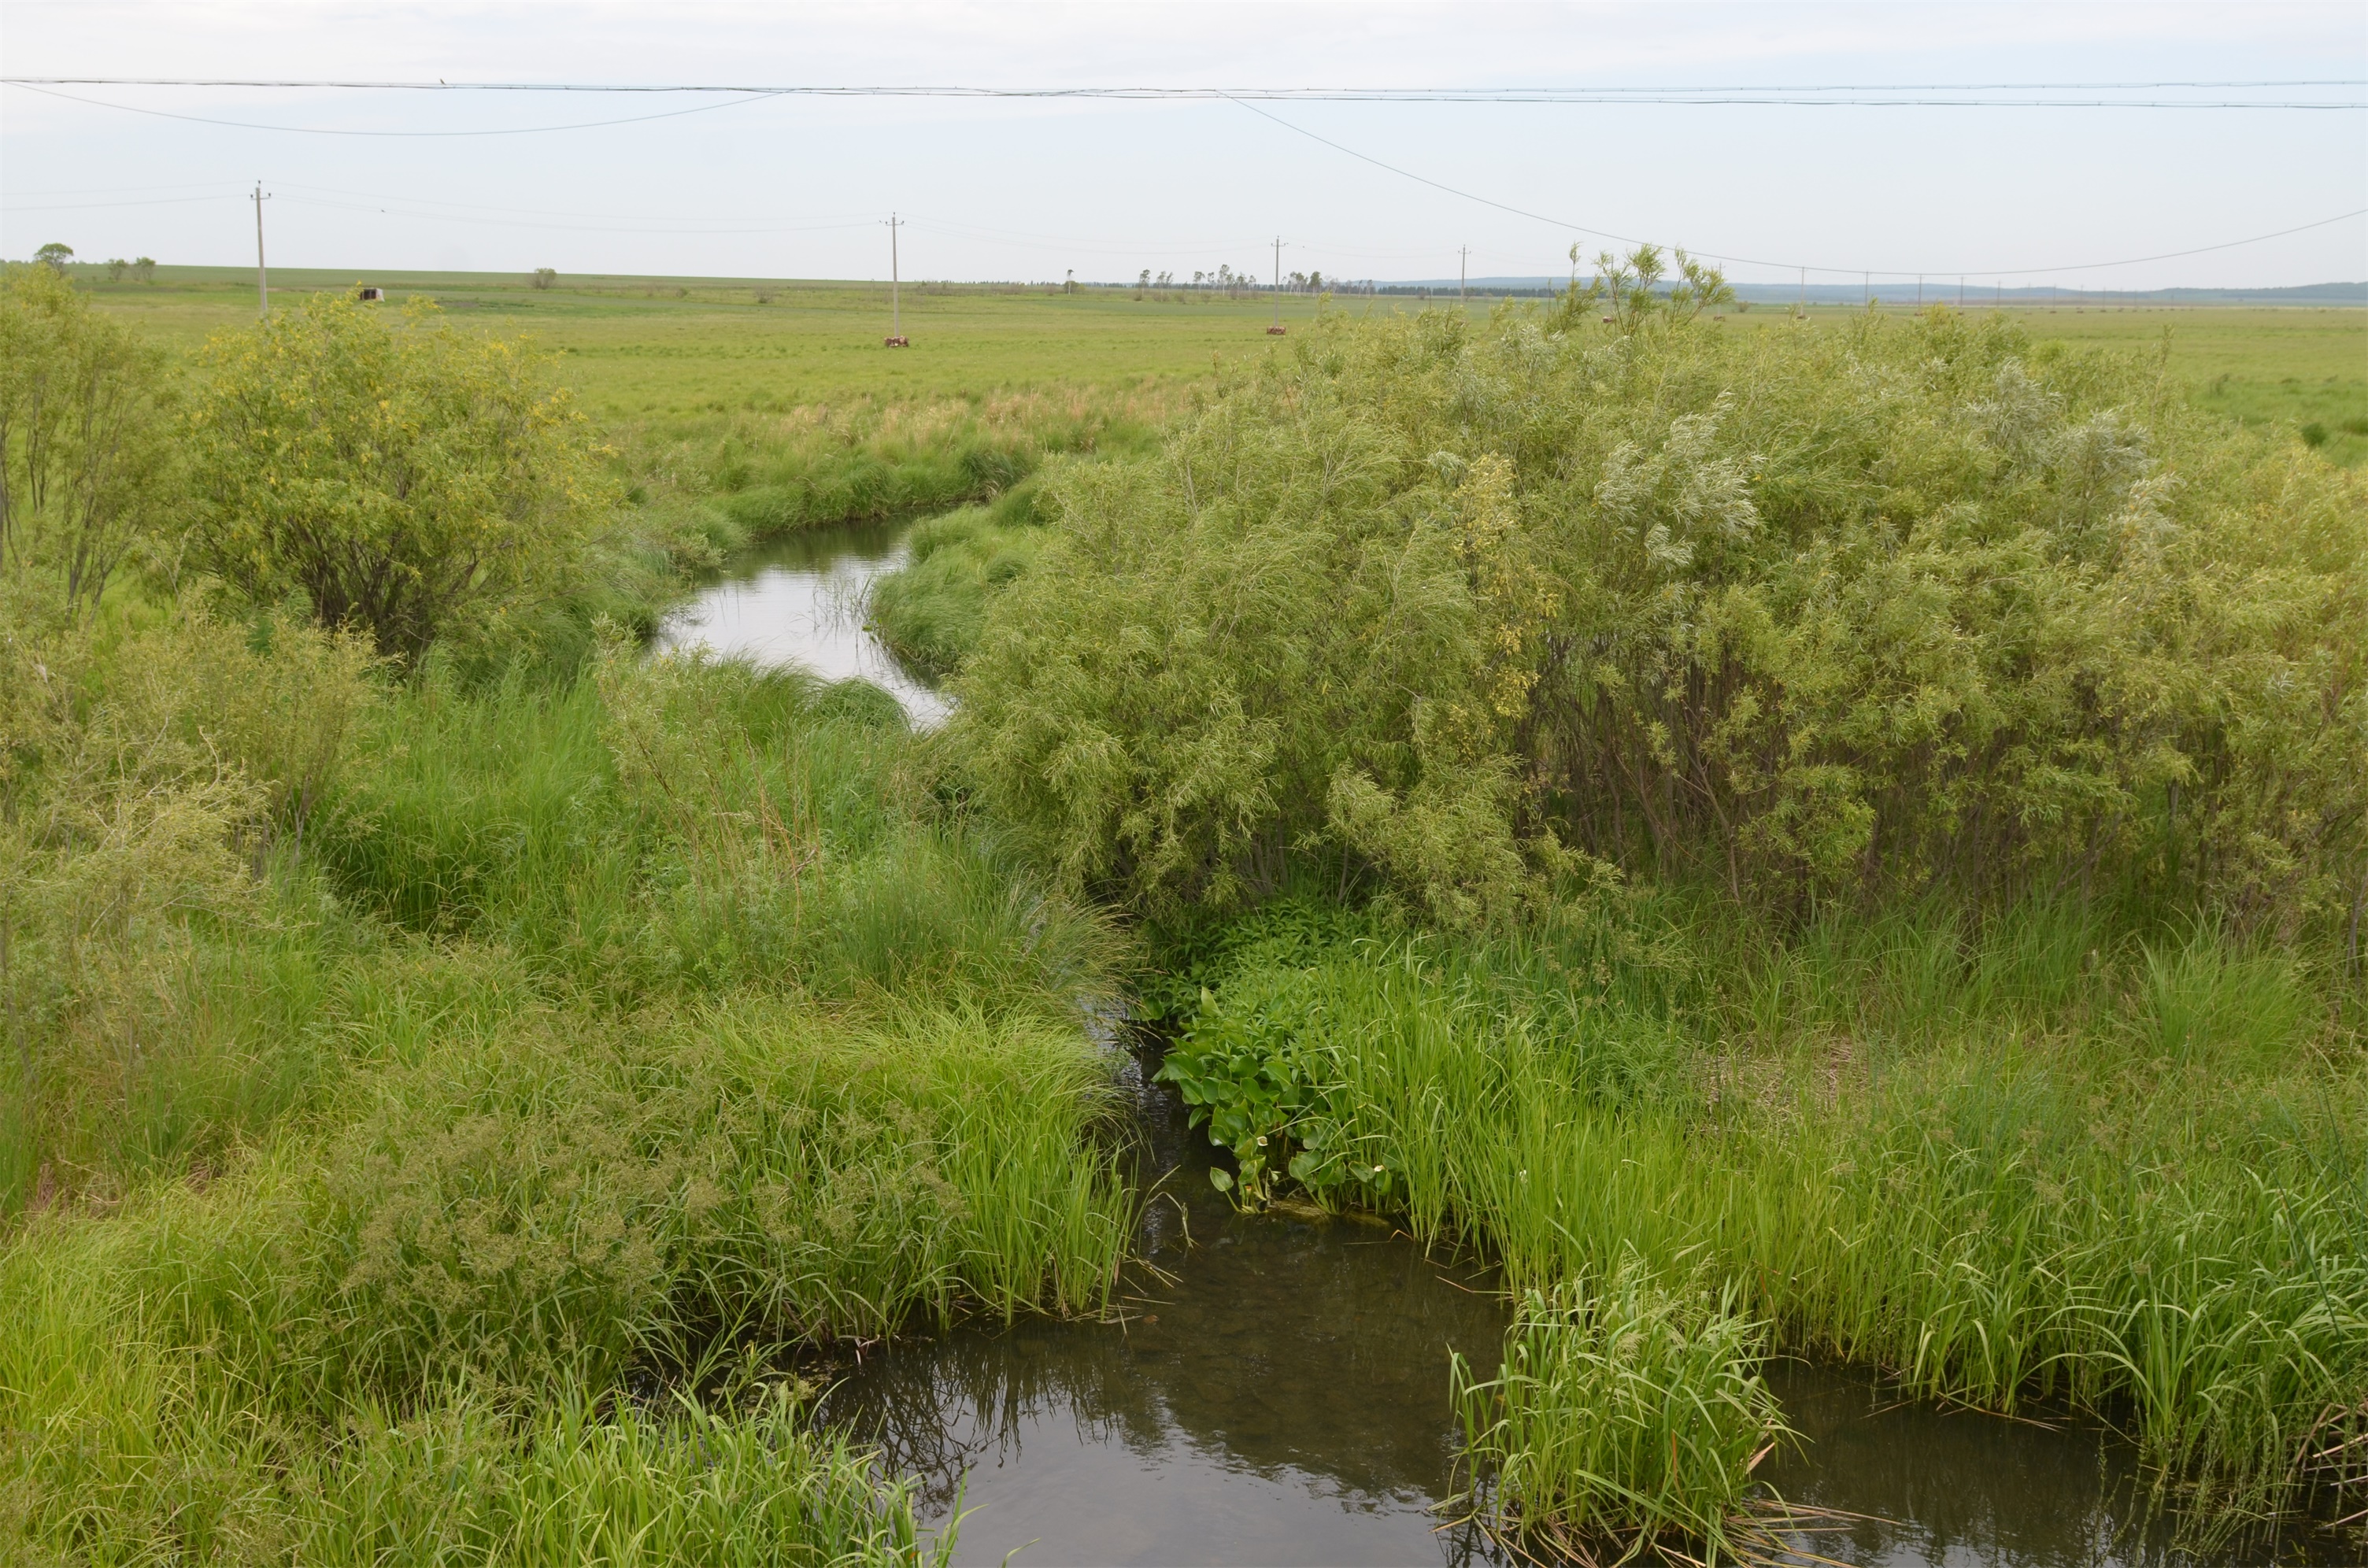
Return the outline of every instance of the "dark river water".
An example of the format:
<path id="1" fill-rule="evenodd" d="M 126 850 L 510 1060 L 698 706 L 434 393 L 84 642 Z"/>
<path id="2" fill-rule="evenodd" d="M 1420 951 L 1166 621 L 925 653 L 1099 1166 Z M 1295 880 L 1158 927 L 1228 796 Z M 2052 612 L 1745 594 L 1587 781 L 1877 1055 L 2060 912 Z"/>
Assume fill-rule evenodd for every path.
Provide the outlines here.
<path id="1" fill-rule="evenodd" d="M 956 1561 L 982 1564 L 1430 1564 L 1509 1562 L 1481 1533 L 1441 1514 L 1458 1486 L 1447 1367 L 1451 1349 L 1493 1374 L 1508 1316 L 1489 1270 L 1474 1261 L 1429 1254 L 1383 1223 L 1235 1211 L 1206 1180 L 1211 1153 L 1169 1089 L 1148 1082 L 1154 1045 L 1136 1040 L 1121 1068 L 1138 1109 L 1139 1168 L 1152 1193 L 1120 1321 L 977 1327 L 839 1355 L 813 1369 L 833 1383 L 818 1413 L 880 1448 L 884 1467 L 915 1479 L 932 1524 L 962 1511 Z M 1767 1372 L 1802 1443 L 1771 1458 L 1760 1474 L 1789 1503 L 1826 1511 L 1820 1527 L 1793 1533 L 1793 1561 L 1921 1568 L 2184 1568 L 2192 1563 L 2351 1563 L 2358 1556 L 2319 1532 L 2201 1554 L 2182 1550 L 2147 1501 L 2129 1449 L 2088 1424 L 2016 1421 L 1897 1398 L 1859 1370 L 1781 1360 Z M 804 535 L 735 563 L 668 623 L 664 641 L 877 681 L 922 725 L 942 719 L 946 704 L 863 629 L 863 595 L 872 579 L 903 561 L 901 528 Z"/>

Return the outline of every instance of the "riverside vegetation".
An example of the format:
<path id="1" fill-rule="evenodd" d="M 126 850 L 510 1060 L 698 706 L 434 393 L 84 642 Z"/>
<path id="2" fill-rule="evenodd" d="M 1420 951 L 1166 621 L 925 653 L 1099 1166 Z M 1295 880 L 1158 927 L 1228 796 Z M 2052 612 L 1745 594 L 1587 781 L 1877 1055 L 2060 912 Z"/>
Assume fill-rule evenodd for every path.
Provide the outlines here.
<path id="1" fill-rule="evenodd" d="M 541 498 L 607 483 L 596 452 L 530 362 L 469 387 L 488 349 L 423 317 L 397 330 L 325 300 L 233 347 L 182 408 L 121 331 L 38 273 L 9 277 L 6 864 L 0 926 L 10 1039 L 0 1295 L 16 1326 L 0 1356 L 0 1533 L 32 1561 L 911 1562 L 933 1552 L 905 1491 L 798 1418 L 804 1394 L 766 1347 L 973 1312 L 1096 1311 L 1126 1244 L 1133 1202 L 1097 1136 L 1109 1092 L 1077 1012 L 1110 988 L 1114 937 L 1101 916 L 1046 892 L 914 778 L 895 708 L 876 691 L 638 654 L 602 622 L 570 668 L 493 574 L 420 642 L 319 625 L 302 597 L 193 569 L 225 537 L 291 570 L 301 541 L 239 531 L 271 513 L 233 505 L 164 522 L 141 498 L 180 421 L 206 431 L 337 369 L 383 381 L 313 428 L 386 437 L 334 474 L 283 458 L 357 553 L 476 527 L 506 545 L 533 530 L 474 468 L 570 476 Z M 450 454 L 438 426 L 514 407 L 529 413 L 450 484 L 395 484 Z M 586 511 L 552 568 L 631 562 L 635 538 L 601 540 L 615 508 Z M 184 443 L 199 496 L 225 495 L 245 470 L 200 438 Z M 74 572 L 92 540 L 140 559 L 111 595 Z M 458 409 L 433 422 L 375 415 L 459 384 Z M 135 395 L 154 419 L 100 430 L 81 416 Z"/>
<path id="2" fill-rule="evenodd" d="M 984 802 L 1072 886 L 1153 921 L 1180 1038 L 1165 1070 L 1238 1162 L 1225 1177 L 1251 1202 L 1280 1189 L 1404 1215 L 1417 1233 L 1485 1247 L 1531 1296 L 1502 1375 L 1463 1383 L 1485 1506 L 1546 1539 L 1723 1544 L 1753 1455 L 1782 1431 L 1748 1370 L 1768 1345 L 1876 1362 L 1914 1391 L 2006 1411 L 2055 1400 L 2120 1424 L 2210 1530 L 2324 1503 L 2351 1512 L 2368 1474 L 2368 1229 L 2358 933 L 2368 886 L 2368 507 L 2356 477 L 2192 410 L 2157 363 L 2066 350 L 1954 312 L 1736 335 L 1662 311 L 1607 335 L 1564 317 L 1336 319 L 1214 396 L 1155 461 L 1065 469 L 1039 505 L 1059 519 L 1027 569 L 987 599 L 948 742 Z M 1620 1400 L 1607 1399 L 1607 1345 L 1634 1346 Z"/>
<path id="3" fill-rule="evenodd" d="M 326 297 L 222 342 L 190 374 L 44 271 L 6 278 L 0 966 L 14 1077 L 1 1144 L 0 1532 L 32 1561 L 911 1561 L 943 1552 L 904 1487 L 809 1424 L 781 1347 L 991 1314 L 1102 1311 L 1133 1233 L 1105 1064 L 1080 1020 L 1126 990 L 1175 1036 L 1165 1071 L 1227 1148 L 1236 1198 L 1372 1209 L 1502 1260 L 1520 1305 L 1502 1366 L 1453 1369 L 1475 1507 L 1503 1533 L 1577 1556 L 1731 1557 L 1767 1539 L 1751 1469 L 1783 1427 L 1758 1367 L 1778 1351 L 1873 1362 L 1910 1391 L 2009 1412 L 2071 1405 L 2128 1431 L 2200 1536 L 2368 1504 L 2368 1191 L 2360 1031 L 2368 524 L 2360 482 L 2302 444 L 2201 412 L 2160 361 L 2034 343 L 2010 322 L 1953 313 L 1810 326 L 1564 310 L 1325 318 L 1216 381 L 932 385 L 901 400 L 644 411 L 560 391 L 564 361 Z M 914 738 L 881 693 L 634 649 L 681 574 L 768 530 L 935 510 L 873 608 L 890 639 L 962 698 L 948 733 Z M 354 561 L 378 563 L 377 599 L 336 586 Z M 498 566 L 439 578 L 460 542 Z"/>

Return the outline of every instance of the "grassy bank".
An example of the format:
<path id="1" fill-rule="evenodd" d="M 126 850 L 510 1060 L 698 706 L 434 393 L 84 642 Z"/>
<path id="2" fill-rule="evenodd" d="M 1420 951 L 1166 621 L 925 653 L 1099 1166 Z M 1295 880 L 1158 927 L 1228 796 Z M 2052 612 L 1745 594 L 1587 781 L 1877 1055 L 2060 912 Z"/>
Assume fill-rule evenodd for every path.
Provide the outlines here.
<path id="1" fill-rule="evenodd" d="M 951 674 L 977 642 L 988 597 L 1029 569 L 1044 538 L 1039 508 L 1042 488 L 1030 485 L 1008 492 L 989 506 L 944 514 L 917 523 L 907 536 L 911 556 L 907 565 L 883 578 L 874 589 L 869 608 L 871 625 L 909 667 L 934 679 Z"/>
<path id="2" fill-rule="evenodd" d="M 14 960 L 17 1022 L 21 1055 L 0 1302 L 30 1329 L 0 1352 L 0 1533 L 36 1560 L 375 1561 L 393 1544 L 422 1560 L 534 1561 L 914 1560 L 911 1508 L 853 1453 L 798 1430 L 796 1389 L 723 1375 L 783 1346 L 986 1312 L 1098 1311 L 1125 1248 L 1131 1201 L 1096 1142 L 1107 1071 L 1083 1036 L 1079 1007 L 1109 988 L 1112 942 L 1098 919 L 1042 892 L 901 776 L 911 744 L 880 694 L 689 664 L 643 665 L 619 645 L 578 683 L 466 689 L 433 674 L 376 693 L 299 845 L 283 833 L 235 901 L 193 901 L 156 835 L 51 849 L 14 906 Z M 204 790 L 155 756 L 83 782 L 98 799 Z M 143 903 L 120 926 L 78 926 L 69 897 L 102 869 Z M 98 669 L 80 722 L 101 725 L 125 699 Z M 220 726 L 200 688 L 174 722 Z"/>
<path id="3" fill-rule="evenodd" d="M 1770 1324 L 1777 1348 L 1875 1364 L 1908 1392 L 2009 1412 L 2075 1406 L 2129 1433 L 2207 1534 L 2358 1494 L 2368 1377 L 2368 1194 L 2362 1191 L 2363 1062 L 2357 1032 L 2330 1013 L 2331 956 L 2251 949 L 2205 933 L 2131 936 L 2078 909 L 2030 907 L 1971 928 L 1942 914 L 1829 925 L 1786 938 L 1710 902 L 1637 908 L 1620 920 L 1481 945 L 1386 934 L 1367 917 L 1287 903 L 1173 950 L 1190 1020 L 1167 1072 L 1215 1114 L 1244 1166 L 1260 1162 L 1319 1199 L 1406 1214 L 1419 1234 L 1480 1245 L 1531 1289 L 1595 1290 L 1632 1274 L 1732 1297 L 1725 1316 Z M 1553 1444 L 1611 1440 L 1567 1430 L 1581 1415 L 1512 1401 L 1504 1447 L 1522 1487 L 1548 1486 Z M 1733 1501 L 1753 1443 L 1729 1434 L 1726 1460 L 1696 1468 L 1694 1485 Z M 1759 1356 L 1746 1335 L 1688 1389 L 1706 1401 Z M 1677 1399 L 1647 1436 L 1661 1452 L 1687 1401 Z"/>
<path id="4" fill-rule="evenodd" d="M 2002 323 L 1941 312 L 1741 337 L 1684 318 L 1549 336 L 1522 315 L 1332 325 L 1184 425 L 1156 463 L 1064 470 L 1032 567 L 990 592 L 948 737 L 987 800 L 1062 874 L 1165 927 L 1161 1004 L 1189 1025 L 1166 1070 L 1235 1159 L 1223 1183 L 1252 1205 L 1293 1189 L 1405 1217 L 1417 1234 L 1479 1245 L 1541 1300 L 1468 1419 L 1508 1528 L 1679 1549 L 1748 1496 L 1756 1343 L 1882 1366 L 1912 1392 L 2002 1411 L 2066 1404 L 2126 1430 L 2204 1538 L 2356 1497 L 2368 1479 L 2368 1225 L 2356 914 L 2362 881 L 2359 494 L 2340 469 L 2183 405 L 2158 363 L 2036 344 Z M 1598 1430 L 1600 1312 L 1669 1341 L 1669 1388 Z M 1668 1448 L 1708 1455 L 1676 1484 Z"/>

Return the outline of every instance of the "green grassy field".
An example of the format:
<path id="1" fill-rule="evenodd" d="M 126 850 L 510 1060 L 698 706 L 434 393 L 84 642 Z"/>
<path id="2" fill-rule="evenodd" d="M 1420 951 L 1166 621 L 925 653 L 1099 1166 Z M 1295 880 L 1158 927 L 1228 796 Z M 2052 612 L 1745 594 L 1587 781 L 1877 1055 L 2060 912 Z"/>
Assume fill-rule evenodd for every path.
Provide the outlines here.
<path id="1" fill-rule="evenodd" d="M 1267 351 L 1271 297 L 1135 298 L 1131 290 L 1014 291 L 915 283 L 902 292 L 909 351 L 884 351 L 889 294 L 886 285 L 677 278 L 566 278 L 548 291 L 513 276 L 430 273 L 370 275 L 395 301 L 424 294 L 471 324 L 502 333 L 524 332 L 565 355 L 587 410 L 634 427 L 846 403 L 925 401 L 1059 389 L 1159 393 L 1204 380 L 1216 361 L 1241 361 Z M 2170 364 L 2204 404 L 2253 425 L 2323 426 L 2327 457 L 2348 467 L 2368 460 L 2368 311 L 2325 308 L 2065 308 L 2008 311 L 2036 336 L 2088 345 L 2155 350 L 2169 332 Z M 162 267 L 157 284 L 96 284 L 97 297 L 164 340 L 186 347 L 255 319 L 254 275 L 234 269 Z M 326 271 L 274 273 L 275 293 L 349 287 L 359 279 Z M 1315 299 L 1287 295 L 1281 307 L 1286 329 L 1314 315 Z M 1339 301 L 1349 312 L 1414 309 L 1411 301 Z M 1728 318 L 1737 330 L 1782 315 L 1763 306 Z M 1810 319 L 1838 322 L 1859 312 L 1819 308 Z M 1495 304 L 1474 300 L 1465 309 L 1482 316 Z"/>

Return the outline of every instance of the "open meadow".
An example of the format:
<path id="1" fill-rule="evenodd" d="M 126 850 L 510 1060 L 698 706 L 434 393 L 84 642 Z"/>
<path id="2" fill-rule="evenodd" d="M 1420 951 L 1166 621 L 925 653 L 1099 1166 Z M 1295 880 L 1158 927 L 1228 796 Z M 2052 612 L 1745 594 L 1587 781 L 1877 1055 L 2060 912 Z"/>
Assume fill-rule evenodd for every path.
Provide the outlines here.
<path id="1" fill-rule="evenodd" d="M 1108 1022 L 1122 1014 L 1242 1213 L 1365 1221 L 1493 1267 L 1511 1316 L 1501 1354 L 1421 1366 L 1456 1437 L 1459 1516 L 1543 1560 L 1774 1561 L 1787 1517 L 1756 1466 L 1793 1438 L 1770 1358 L 1850 1367 L 1901 1398 L 2112 1434 L 2180 1550 L 2339 1561 L 2368 1537 L 2368 311 L 1787 312 L 1349 301 L 1233 299 L 906 285 L 904 350 L 887 350 L 884 286 L 685 278 L 384 276 L 385 306 L 352 303 L 347 277 L 277 273 L 268 330 L 233 268 L 78 289 L 29 267 L 6 276 L 8 532 L 0 540 L 0 1557 L 42 1563 L 944 1562 L 957 1545 L 943 1509 L 814 1414 L 818 1354 L 979 1323 L 1125 1320 L 1150 1209 Z M 863 613 L 958 705 L 926 733 L 874 687 L 646 649 L 657 620 L 754 543 L 848 523 L 912 525 Z"/>
<path id="2" fill-rule="evenodd" d="M 596 415 L 625 424 L 746 412 L 780 412 L 852 400 L 898 401 L 1090 387 L 1102 396 L 1203 380 L 1214 358 L 1236 362 L 1264 353 L 1273 296 L 1090 288 L 1070 296 L 1042 285 L 1007 290 L 913 281 L 901 293 L 912 351 L 877 353 L 888 319 L 887 285 L 704 278 L 563 278 L 544 291 L 526 278 L 481 274 L 340 274 L 279 271 L 274 290 L 291 294 L 367 281 L 386 287 L 393 303 L 416 294 L 434 299 L 484 330 L 528 334 L 569 358 L 568 376 Z M 2169 367 L 2208 405 L 2247 422 L 2296 429 L 2314 421 L 2328 431 L 2326 456 L 2350 466 L 2368 460 L 2368 310 L 2136 305 L 2004 311 L 2038 338 L 2141 351 L 2160 350 L 2168 330 Z M 96 284 L 95 299 L 180 348 L 254 319 L 254 275 L 234 268 L 163 267 L 156 284 Z M 1336 301 L 1349 314 L 1421 309 L 1403 295 Z M 1306 294 L 1285 294 L 1280 311 L 1286 327 L 1304 325 L 1317 306 Z M 1728 317 L 1731 327 L 1759 325 L 1786 312 L 1765 305 Z M 1845 320 L 1860 312 L 1819 306 L 1807 312 L 1813 322 Z M 1495 301 L 1474 299 L 1465 312 L 1484 316 Z"/>

